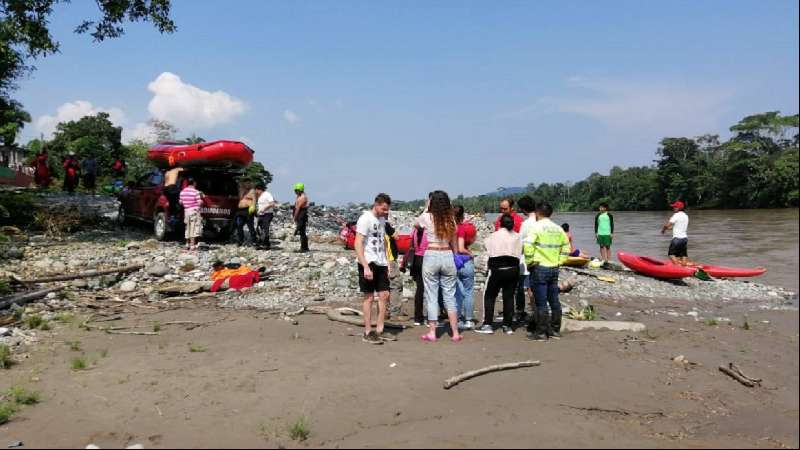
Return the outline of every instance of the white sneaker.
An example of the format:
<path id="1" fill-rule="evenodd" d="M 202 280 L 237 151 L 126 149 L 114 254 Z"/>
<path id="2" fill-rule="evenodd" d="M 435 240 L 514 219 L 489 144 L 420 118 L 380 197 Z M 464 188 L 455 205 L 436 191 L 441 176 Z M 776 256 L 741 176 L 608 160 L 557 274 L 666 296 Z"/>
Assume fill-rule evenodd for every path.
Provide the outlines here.
<path id="1" fill-rule="evenodd" d="M 469 320 L 468 320 L 464 322 L 464 329 L 467 330 L 472 330 L 475 328 L 475 324 L 473 321 Z"/>
<path id="2" fill-rule="evenodd" d="M 494 334 L 494 331 L 491 325 L 483 325 L 483 326 L 475 330 L 476 333 L 485 334 Z"/>
<path id="3" fill-rule="evenodd" d="M 513 335 L 514 333 L 512 328 L 507 326 L 503 326 L 502 329 L 504 334 L 505 333 L 507 335 Z"/>

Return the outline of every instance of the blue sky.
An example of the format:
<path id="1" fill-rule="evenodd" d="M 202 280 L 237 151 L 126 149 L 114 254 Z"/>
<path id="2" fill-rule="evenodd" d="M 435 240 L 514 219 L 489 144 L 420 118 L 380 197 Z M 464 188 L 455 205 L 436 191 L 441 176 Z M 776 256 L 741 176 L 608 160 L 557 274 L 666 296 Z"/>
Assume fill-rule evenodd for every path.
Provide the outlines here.
<path id="1" fill-rule="evenodd" d="M 577 181 L 596 171 L 651 163 L 661 137 L 720 133 L 747 114 L 771 110 L 798 113 L 798 2 L 789 0 L 641 2 L 539 1 L 404 1 L 396 2 L 317 0 L 304 2 L 173 0 L 173 16 L 179 32 L 162 36 L 147 24 L 131 25 L 123 38 L 98 44 L 71 32 L 81 19 L 96 16 L 94 2 L 82 1 L 57 7 L 52 30 L 62 44 L 61 53 L 36 62 L 37 70 L 16 94 L 34 118 L 22 140 L 50 131 L 58 120 L 107 109 L 129 138 L 146 132 L 145 122 L 153 116 L 177 123 L 182 137 L 195 133 L 208 139 L 244 139 L 276 177 L 271 188 L 281 201 L 291 200 L 291 184 L 305 181 L 311 200 L 330 204 L 369 201 L 381 190 L 398 199 L 420 198 L 432 189 L 445 189 L 453 195 L 486 193 L 500 186 L 523 186 L 530 182 Z"/>

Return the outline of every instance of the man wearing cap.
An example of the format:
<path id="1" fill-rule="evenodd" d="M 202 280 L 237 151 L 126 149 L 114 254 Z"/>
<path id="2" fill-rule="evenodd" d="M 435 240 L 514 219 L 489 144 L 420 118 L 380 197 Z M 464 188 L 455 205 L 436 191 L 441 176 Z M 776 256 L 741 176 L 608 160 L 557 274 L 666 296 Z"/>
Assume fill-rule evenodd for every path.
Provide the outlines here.
<path id="1" fill-rule="evenodd" d="M 308 208 L 309 202 L 304 190 L 304 183 L 297 183 L 294 185 L 294 189 L 296 196 L 296 201 L 293 213 L 293 218 L 296 225 L 295 235 L 299 235 L 301 244 L 300 252 L 304 253 L 309 251 L 308 240 L 306 232 L 308 221 Z"/>
<path id="2" fill-rule="evenodd" d="M 670 245 L 668 254 L 673 263 L 685 266 L 689 264 L 688 253 L 688 231 L 689 218 L 685 211 L 685 204 L 681 201 L 677 201 L 671 204 L 674 213 L 668 221 L 662 226 L 661 235 L 671 229 L 673 233 L 673 238 Z"/>

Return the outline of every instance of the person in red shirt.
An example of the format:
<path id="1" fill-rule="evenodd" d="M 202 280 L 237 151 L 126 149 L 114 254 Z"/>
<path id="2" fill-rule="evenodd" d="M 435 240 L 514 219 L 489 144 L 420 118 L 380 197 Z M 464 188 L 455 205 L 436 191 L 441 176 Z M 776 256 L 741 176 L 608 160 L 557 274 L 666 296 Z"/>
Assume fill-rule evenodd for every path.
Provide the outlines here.
<path id="1" fill-rule="evenodd" d="M 49 155 L 46 149 L 42 149 L 36 156 L 33 165 L 35 169 L 35 183 L 41 188 L 48 188 L 51 182 L 50 170 L 48 164 Z"/>
<path id="2" fill-rule="evenodd" d="M 524 219 L 518 214 L 514 210 L 514 199 L 510 198 L 503 198 L 500 203 L 500 214 L 497 218 L 495 222 L 495 231 L 499 230 L 501 226 L 500 223 L 501 219 L 504 214 L 509 214 L 513 218 L 514 222 L 514 226 L 513 231 L 519 234 Z"/>
<path id="3" fill-rule="evenodd" d="M 456 231 L 458 243 L 457 257 L 462 259 L 463 263 L 462 267 L 457 269 L 456 298 L 456 308 L 459 315 L 458 324 L 459 330 L 471 330 L 475 328 L 473 317 L 474 313 L 474 300 L 473 296 L 475 279 L 475 269 L 472 253 L 469 248 L 476 240 L 477 231 L 475 225 L 465 219 L 464 207 L 459 205 L 454 208 L 456 217 L 457 227 Z"/>

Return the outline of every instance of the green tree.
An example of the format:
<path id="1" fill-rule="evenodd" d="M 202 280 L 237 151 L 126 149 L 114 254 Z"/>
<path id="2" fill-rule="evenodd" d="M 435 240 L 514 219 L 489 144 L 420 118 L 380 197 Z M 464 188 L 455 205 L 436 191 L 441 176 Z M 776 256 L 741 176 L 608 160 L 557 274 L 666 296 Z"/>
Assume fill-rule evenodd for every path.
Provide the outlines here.
<path id="1" fill-rule="evenodd" d="M 151 119 L 147 123 L 153 131 L 155 141 L 151 144 L 166 142 L 172 142 L 176 141 L 176 136 L 178 129 L 171 123 L 165 120 Z"/>
<path id="2" fill-rule="evenodd" d="M 262 182 L 266 185 L 270 184 L 273 178 L 271 173 L 266 169 L 262 163 L 258 162 L 254 162 L 245 169 L 244 174 L 239 179 L 240 182 L 245 182 L 254 184 Z"/>
<path id="3" fill-rule="evenodd" d="M 19 102 L 2 97 L 0 97 L 0 144 L 7 146 L 15 144 L 18 135 L 24 126 L 31 121 L 31 117 L 29 113 L 23 110 L 22 106 Z"/>
<path id="4" fill-rule="evenodd" d="M 61 167 L 61 162 L 69 152 L 75 152 L 80 159 L 93 158 L 97 160 L 98 166 L 101 170 L 111 166 L 116 156 L 125 156 L 121 141 L 122 128 L 114 126 L 109 119 L 108 113 L 101 112 L 94 116 L 87 116 L 75 121 L 58 124 L 52 140 L 48 144 L 52 167 Z"/>
<path id="5" fill-rule="evenodd" d="M 185 139 L 183 141 L 187 144 L 198 144 L 206 142 L 205 138 L 200 137 L 193 133 L 192 135 Z"/>

